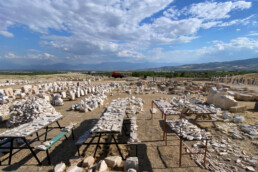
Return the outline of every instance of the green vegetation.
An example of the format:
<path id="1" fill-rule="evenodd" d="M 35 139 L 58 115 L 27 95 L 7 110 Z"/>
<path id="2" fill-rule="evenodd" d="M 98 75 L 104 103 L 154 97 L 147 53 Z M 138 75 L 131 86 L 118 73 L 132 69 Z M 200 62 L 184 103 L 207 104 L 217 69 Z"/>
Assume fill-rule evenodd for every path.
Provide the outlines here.
<path id="1" fill-rule="evenodd" d="M 237 75 L 241 75 L 251 73 L 258 73 L 258 71 L 184 71 L 164 72 L 144 71 L 124 72 L 118 72 L 124 75 L 125 76 L 142 77 L 146 78 L 147 76 L 156 77 L 165 77 L 172 78 L 177 77 L 196 78 L 210 78 L 214 76 L 218 76 L 223 77 L 227 75 L 230 76 Z M 61 74 L 70 73 L 67 71 L 0 71 L 0 75 L 27 75 L 31 76 L 36 75 L 44 75 Z M 98 75 L 103 76 L 107 76 L 111 77 L 112 76 L 112 72 L 99 72 L 101 71 L 96 72 L 84 71 L 79 71 L 83 74 Z"/>
<path id="2" fill-rule="evenodd" d="M 68 72 L 54 71 L 0 71 L 0 75 L 27 75 L 31 76 L 36 75 L 45 75 L 60 74 L 66 73 Z"/>
<path id="3" fill-rule="evenodd" d="M 144 71 L 140 72 L 138 71 L 136 72 L 132 72 L 132 76 L 136 77 L 143 76 L 146 78 L 147 76 L 156 77 L 166 77 L 170 78 L 177 77 L 181 77 L 198 78 L 210 78 L 214 76 L 219 76 L 223 77 L 227 75 L 230 76 L 237 75 L 241 75 L 251 73 L 256 73 L 258 72 L 248 71 L 227 71 L 229 72 L 221 71 L 184 71 L 166 72 L 156 72 Z"/>

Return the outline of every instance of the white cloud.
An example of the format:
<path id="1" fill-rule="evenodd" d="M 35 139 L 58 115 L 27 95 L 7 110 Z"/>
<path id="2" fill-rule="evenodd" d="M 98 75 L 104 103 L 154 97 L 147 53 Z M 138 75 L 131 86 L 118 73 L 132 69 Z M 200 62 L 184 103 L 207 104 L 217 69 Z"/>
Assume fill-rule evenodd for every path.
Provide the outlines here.
<path id="1" fill-rule="evenodd" d="M 246 36 L 258 36 L 258 33 L 256 32 L 251 32 L 251 33 Z"/>
<path id="2" fill-rule="evenodd" d="M 241 9 L 241 10 L 250 8 L 251 6 L 251 2 L 239 1 L 233 2 L 229 1 L 225 2 L 209 2 L 207 1 L 203 3 L 193 4 L 188 12 L 195 16 L 199 18 L 208 19 L 219 19 L 228 18 L 230 17 L 229 12 L 231 12 L 233 10 Z"/>
<path id="3" fill-rule="evenodd" d="M 9 59 L 11 59 L 20 58 L 20 57 L 16 55 L 12 52 L 7 53 L 4 57 L 4 58 Z"/>
<path id="4" fill-rule="evenodd" d="M 220 41 L 215 40 L 211 46 L 205 46 L 198 49 L 186 49 L 180 50 L 164 51 L 163 49 L 159 48 L 149 51 L 149 55 L 151 56 L 151 61 L 163 60 L 169 63 L 180 63 L 184 64 L 187 63 L 187 64 L 199 62 L 198 63 L 204 62 L 215 61 L 221 61 L 241 59 L 251 57 L 257 57 L 258 55 L 258 39 L 252 39 L 245 37 L 238 37 L 240 38 L 233 39 L 227 43 Z"/>
<path id="5" fill-rule="evenodd" d="M 11 26 L 16 25 L 26 25 L 31 31 L 42 33 L 40 44 L 53 52 L 58 52 L 65 55 L 63 59 L 70 63 L 75 63 L 71 61 L 78 63 L 82 63 L 130 59 L 150 59 L 144 53 L 140 53 L 152 48 L 157 52 L 156 46 L 190 42 L 198 37 L 197 33 L 201 28 L 206 29 L 213 27 L 224 27 L 236 24 L 247 24 L 251 18 L 239 19 L 226 22 L 221 21 L 230 17 L 230 12 L 234 10 L 243 10 L 251 7 L 251 2 L 240 1 L 216 2 L 206 2 L 195 4 L 180 10 L 173 6 L 168 9 L 166 7 L 174 1 L 172 0 L 133 0 L 129 1 L 111 0 L 88 0 L 87 2 L 82 0 L 64 0 L 54 1 L 48 0 L 44 1 L 32 0 L 14 0 L 12 1 L 0 1 L 0 35 L 7 37 L 11 37 L 15 36 L 7 29 Z M 62 59 L 48 53 L 38 52 L 31 50 L 26 58 L 37 60 L 48 60 L 54 62 L 58 62 Z M 143 22 L 147 18 L 151 18 L 154 14 L 163 11 L 163 15 L 151 19 L 151 22 Z M 51 33 L 50 29 L 67 33 L 66 37 Z"/>
<path id="6" fill-rule="evenodd" d="M 121 57 L 129 57 L 138 58 L 142 58 L 145 57 L 141 54 L 137 52 L 135 52 L 131 50 L 123 50 L 119 52 L 118 51 L 118 56 Z"/>
<path id="7" fill-rule="evenodd" d="M 7 31 L 0 31 L 0 35 L 7 37 L 12 37 L 15 36 L 11 33 Z"/>

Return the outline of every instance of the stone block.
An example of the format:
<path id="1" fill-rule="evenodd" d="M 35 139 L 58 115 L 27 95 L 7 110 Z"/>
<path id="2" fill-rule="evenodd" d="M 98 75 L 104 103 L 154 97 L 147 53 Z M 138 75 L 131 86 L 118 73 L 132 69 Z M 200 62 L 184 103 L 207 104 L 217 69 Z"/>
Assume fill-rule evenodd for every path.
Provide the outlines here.
<path id="1" fill-rule="evenodd" d="M 80 167 L 76 166 L 71 166 L 65 171 L 68 172 L 85 172 L 86 170 Z"/>
<path id="2" fill-rule="evenodd" d="M 65 163 L 62 162 L 58 164 L 54 167 L 54 172 L 64 172 L 66 168 L 66 167 Z"/>
<path id="3" fill-rule="evenodd" d="M 99 162 L 97 166 L 97 170 L 100 172 L 106 172 L 108 169 L 108 167 L 105 161 L 103 160 L 99 161 Z"/>
<path id="4" fill-rule="evenodd" d="M 11 88 L 7 88 L 3 90 L 5 91 L 4 92 L 6 96 L 13 96 L 13 89 Z"/>
<path id="5" fill-rule="evenodd" d="M 235 115 L 233 119 L 233 122 L 236 123 L 240 123 L 244 121 L 246 119 L 244 117 L 239 115 Z"/>
<path id="6" fill-rule="evenodd" d="M 253 95 L 238 93 L 236 93 L 234 97 L 235 97 L 236 100 L 243 101 L 253 101 L 254 99 Z"/>
<path id="7" fill-rule="evenodd" d="M 128 157 L 125 162 L 124 167 L 124 171 L 126 172 L 131 168 L 136 170 L 137 171 L 138 171 L 139 165 L 138 157 Z"/>
<path id="8" fill-rule="evenodd" d="M 83 167 L 89 167 L 93 165 L 95 161 L 95 159 L 91 156 L 86 157 L 83 161 L 82 164 Z"/>
<path id="9" fill-rule="evenodd" d="M 118 167 L 120 166 L 122 162 L 122 158 L 119 156 L 109 156 L 111 157 L 107 157 L 104 159 L 106 163 L 108 166 L 109 167 L 111 168 Z"/>
<path id="10" fill-rule="evenodd" d="M 236 113 L 245 112 L 247 107 L 245 106 L 232 106 L 234 107 L 230 107 L 229 111 L 233 113 Z"/>

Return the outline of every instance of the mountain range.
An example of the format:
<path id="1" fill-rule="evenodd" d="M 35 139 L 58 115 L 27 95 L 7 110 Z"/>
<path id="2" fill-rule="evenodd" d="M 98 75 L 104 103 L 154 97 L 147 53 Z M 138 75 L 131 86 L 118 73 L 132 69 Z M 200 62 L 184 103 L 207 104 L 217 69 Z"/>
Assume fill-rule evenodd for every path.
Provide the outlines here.
<path id="1" fill-rule="evenodd" d="M 191 64 L 176 66 L 167 66 L 156 68 L 152 68 L 146 69 L 144 70 L 153 71 L 198 71 L 202 70 L 219 71 L 257 71 L 258 69 L 258 58 L 250 58 L 252 59 L 237 60 L 233 61 L 217 62 L 213 62 L 198 64 Z"/>
<path id="2" fill-rule="evenodd" d="M 185 65 L 162 63 L 152 63 L 148 62 L 142 63 L 118 62 L 109 62 L 97 64 L 83 64 L 73 65 L 64 63 L 60 63 L 48 65 L 41 64 L 39 65 L 22 65 L 12 64 L 2 61 L 0 64 L 0 70 L 54 70 L 52 71 L 61 70 L 78 70 L 101 71 L 131 71 L 135 70 L 144 71 L 179 71 L 204 70 L 227 71 L 232 71 L 249 70 L 258 71 L 258 58 L 253 58 L 249 59 L 231 61 L 219 62 L 215 62 L 196 64 L 189 64 Z"/>

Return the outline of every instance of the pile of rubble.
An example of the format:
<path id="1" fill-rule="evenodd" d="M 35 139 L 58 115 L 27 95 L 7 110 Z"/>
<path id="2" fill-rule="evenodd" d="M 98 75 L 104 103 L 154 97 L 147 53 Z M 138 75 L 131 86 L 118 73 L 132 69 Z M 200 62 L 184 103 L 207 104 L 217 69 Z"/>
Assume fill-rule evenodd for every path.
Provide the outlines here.
<path id="1" fill-rule="evenodd" d="M 126 109 L 126 114 L 133 114 L 131 115 L 139 114 L 139 113 L 144 111 L 143 109 L 143 105 L 144 103 L 142 99 L 141 98 L 137 98 L 133 96 L 131 98 L 127 98 L 127 103 L 128 101 Z"/>
<path id="2" fill-rule="evenodd" d="M 136 144 L 140 143 L 140 140 L 138 139 L 137 130 L 138 127 L 136 121 L 136 116 L 133 116 L 130 121 L 131 121 L 130 124 L 130 138 L 127 143 L 130 144 Z"/>
<path id="3" fill-rule="evenodd" d="M 168 120 L 166 121 L 168 125 L 171 129 L 173 131 L 179 135 L 181 134 L 184 139 L 189 140 L 198 140 L 207 139 L 212 135 L 208 132 L 207 132 L 203 129 L 201 129 L 195 125 L 189 122 L 185 119 L 181 119 L 177 120 Z"/>
<path id="4" fill-rule="evenodd" d="M 244 135 L 245 136 L 253 140 L 257 139 L 258 137 L 258 123 L 253 124 L 255 125 L 248 124 L 250 125 L 244 124 L 246 125 L 237 125 L 237 123 L 234 123 L 230 122 L 228 123 L 220 124 L 216 124 L 216 129 L 227 135 L 232 137 L 234 139 L 240 139 L 240 140 L 244 139 Z"/>
<path id="5" fill-rule="evenodd" d="M 102 106 L 104 102 L 107 98 L 107 96 L 103 93 L 101 94 L 93 95 L 92 93 L 92 95 L 88 97 L 76 104 L 71 106 L 70 110 L 76 110 L 81 112 L 85 112 L 92 111 L 98 107 L 98 106 Z"/>
<path id="6" fill-rule="evenodd" d="M 210 170 L 213 171 L 220 171 L 233 172 L 238 171 L 237 167 L 241 168 L 248 171 L 255 171 L 255 169 L 258 157 L 257 156 L 253 156 L 253 157 L 247 155 L 245 151 L 231 140 L 229 138 L 227 139 L 222 138 L 221 140 L 216 140 L 214 139 L 210 141 L 208 151 L 209 152 L 215 153 L 215 156 L 210 154 L 211 153 L 207 153 L 206 162 L 206 166 L 204 167 L 203 164 L 203 155 L 198 154 L 192 154 L 191 156 L 200 167 L 205 168 Z M 204 143 L 198 145 L 195 144 L 193 149 L 191 150 L 195 152 L 201 151 L 204 149 L 200 149 L 198 148 L 203 147 Z M 230 165 L 233 163 L 227 163 L 229 162 L 234 162 L 234 165 Z"/>
<path id="7" fill-rule="evenodd" d="M 120 99 L 120 98 L 112 101 L 111 103 L 104 112 L 103 112 L 98 121 L 91 130 L 91 132 L 107 131 L 110 132 L 121 132 L 123 121 L 125 115 L 125 111 L 127 103 L 126 98 L 124 99 Z"/>
<path id="8" fill-rule="evenodd" d="M 85 158 L 78 157 L 74 157 L 69 160 L 70 164 L 70 166 L 66 167 L 65 163 L 62 162 L 58 164 L 54 167 L 54 172 L 78 172 L 93 171 L 104 172 L 111 171 L 123 168 L 125 172 L 137 172 L 139 169 L 139 165 L 138 158 L 136 157 L 128 157 L 125 162 L 123 162 L 121 157 L 119 156 L 111 156 L 107 157 L 103 160 L 98 161 L 96 164 L 96 160 L 91 156 L 89 156 Z"/>
<path id="9" fill-rule="evenodd" d="M 62 97 L 60 94 L 54 94 L 53 97 L 52 101 L 52 105 L 56 106 L 60 106 L 64 105 Z"/>
<path id="10" fill-rule="evenodd" d="M 38 118 L 41 117 L 48 115 L 54 115 L 58 114 L 54 108 L 50 103 L 45 100 L 40 98 L 35 97 L 33 98 L 29 98 L 28 100 L 24 100 L 18 101 L 13 102 L 12 106 L 10 106 L 10 118 L 7 123 L 7 124 L 9 127 L 13 127 L 23 123 L 26 123 Z"/>

